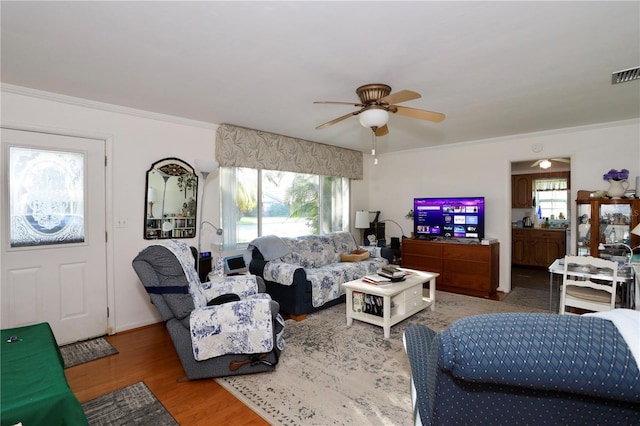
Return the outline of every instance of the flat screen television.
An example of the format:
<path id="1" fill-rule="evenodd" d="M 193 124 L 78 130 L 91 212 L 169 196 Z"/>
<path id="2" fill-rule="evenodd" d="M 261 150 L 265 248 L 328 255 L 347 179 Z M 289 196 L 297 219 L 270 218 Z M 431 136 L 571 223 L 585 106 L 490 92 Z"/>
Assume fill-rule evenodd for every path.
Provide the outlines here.
<path id="1" fill-rule="evenodd" d="M 418 238 L 433 239 L 438 237 L 447 238 L 464 238 L 483 239 L 485 222 L 484 214 L 485 208 L 484 197 L 449 197 L 447 198 L 414 198 L 414 236 Z"/>

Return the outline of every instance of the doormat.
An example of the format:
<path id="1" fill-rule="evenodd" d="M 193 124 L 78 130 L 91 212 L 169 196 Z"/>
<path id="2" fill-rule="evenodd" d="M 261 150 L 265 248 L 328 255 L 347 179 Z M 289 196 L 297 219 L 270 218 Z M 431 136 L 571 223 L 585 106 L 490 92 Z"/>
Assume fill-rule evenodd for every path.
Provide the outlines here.
<path id="1" fill-rule="evenodd" d="M 179 424 L 150 390 L 143 381 L 134 384 L 81 404 L 87 418 L 89 425 L 143 425 L 166 426 L 175 426 Z"/>
<path id="2" fill-rule="evenodd" d="M 69 368 L 84 363 L 119 353 L 111 344 L 107 342 L 103 337 L 74 343 L 60 347 L 60 351 L 64 361 L 64 369 Z"/>

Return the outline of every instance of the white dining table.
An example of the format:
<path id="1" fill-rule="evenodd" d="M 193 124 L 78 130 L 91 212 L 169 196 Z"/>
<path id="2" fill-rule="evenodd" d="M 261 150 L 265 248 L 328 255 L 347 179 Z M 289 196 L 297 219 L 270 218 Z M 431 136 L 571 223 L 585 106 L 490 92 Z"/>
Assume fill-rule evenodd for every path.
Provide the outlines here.
<path id="1" fill-rule="evenodd" d="M 631 309 L 640 310 L 640 262 L 637 263 L 633 262 L 627 266 L 620 266 L 618 269 L 617 280 L 618 286 L 623 285 L 626 290 L 626 293 L 621 307 Z M 564 258 L 557 258 L 548 268 L 550 274 L 549 283 L 550 290 L 549 303 L 549 310 L 553 312 L 553 301 L 555 292 L 554 276 L 558 276 L 557 292 L 559 292 L 564 272 Z M 572 275 L 593 279 L 611 279 L 611 273 L 607 273 L 599 270 L 596 274 L 576 269 L 572 269 L 570 265 Z"/>

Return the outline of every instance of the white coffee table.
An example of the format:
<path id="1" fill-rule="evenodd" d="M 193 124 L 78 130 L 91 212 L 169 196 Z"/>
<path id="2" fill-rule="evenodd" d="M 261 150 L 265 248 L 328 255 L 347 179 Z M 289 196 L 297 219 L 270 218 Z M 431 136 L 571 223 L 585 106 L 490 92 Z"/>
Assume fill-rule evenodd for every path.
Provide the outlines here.
<path id="1" fill-rule="evenodd" d="M 436 289 L 436 278 L 440 274 L 400 268 L 408 273 L 404 281 L 393 283 L 387 286 L 379 286 L 366 283 L 359 279 L 342 284 L 346 291 L 346 311 L 347 325 L 351 326 L 354 319 L 383 327 L 385 339 L 390 336 L 390 327 L 428 307 L 434 308 Z M 363 312 L 355 312 L 353 308 L 353 292 L 358 292 L 383 297 L 383 317 Z M 423 286 L 424 282 L 429 282 L 429 298 L 423 297 Z"/>

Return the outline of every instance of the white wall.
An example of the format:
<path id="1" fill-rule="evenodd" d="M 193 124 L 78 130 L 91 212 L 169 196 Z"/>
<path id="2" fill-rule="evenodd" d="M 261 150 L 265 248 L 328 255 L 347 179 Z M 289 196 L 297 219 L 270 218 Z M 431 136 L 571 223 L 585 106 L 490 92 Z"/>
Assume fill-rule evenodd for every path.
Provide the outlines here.
<path id="1" fill-rule="evenodd" d="M 146 172 L 154 161 L 167 157 L 177 157 L 195 167 L 195 158 L 214 158 L 215 126 L 180 124 L 173 122 L 59 102 L 3 91 L 1 101 L 3 125 L 16 124 L 29 128 L 39 128 L 49 131 L 58 129 L 61 133 L 82 134 L 110 138 L 109 172 L 107 190 L 111 195 L 111 203 L 107 207 L 107 229 L 109 233 L 108 255 L 109 261 L 107 276 L 110 295 L 110 326 L 117 332 L 159 321 L 156 309 L 152 306 L 131 265 L 133 258 L 151 242 L 143 239 L 145 183 Z M 215 223 L 219 223 L 218 173 L 212 173 L 207 180 L 207 194 L 202 217 Z M 122 218 L 126 219 L 129 225 L 124 228 L 114 226 L 115 221 Z M 197 240 L 185 239 L 188 244 L 197 246 Z M 203 243 L 209 238 L 203 238 Z"/>
<path id="2" fill-rule="evenodd" d="M 486 204 L 486 236 L 497 237 L 500 242 L 500 291 L 510 291 L 511 247 L 511 162 L 558 157 L 571 157 L 571 201 L 575 200 L 578 190 L 607 190 L 608 183 L 602 180 L 602 175 L 613 168 L 618 169 L 627 168 L 630 172 L 630 184 L 634 186 L 635 176 L 640 175 L 640 121 L 635 120 L 586 127 L 465 143 L 453 146 L 428 148 L 409 152 L 392 153 L 379 156 L 379 164 L 372 169 L 370 183 L 370 210 L 382 210 L 381 219 L 392 219 L 402 223 L 405 232 L 411 232 L 413 225 L 412 221 L 404 219 L 404 215 L 411 209 L 414 197 L 464 196 L 484 196 Z M 387 227 L 387 236 L 399 236 L 399 231 L 391 225 Z M 543 144 L 542 152 L 533 152 L 532 147 L 537 144 Z M 574 233 L 575 216 L 572 220 L 572 236 Z M 570 250 L 575 253 L 575 239 Z M 366 161 L 371 162 L 371 157 L 366 155 Z"/>
<path id="3" fill-rule="evenodd" d="M 414 226 L 404 216 L 412 206 L 413 197 L 483 195 L 487 202 L 486 234 L 501 239 L 500 290 L 508 291 L 510 287 L 510 225 L 511 217 L 510 184 L 511 162 L 548 157 L 566 156 L 572 158 L 572 194 L 573 200 L 578 189 L 607 189 L 601 175 L 612 168 L 628 168 L 632 177 L 640 174 L 640 126 L 637 121 L 529 135 L 400 153 L 381 155 L 377 166 L 371 165 L 371 156 L 365 155 L 364 180 L 352 182 L 351 217 L 354 221 L 356 209 L 381 210 L 381 219 L 390 219 L 399 223 L 407 236 Z M 113 331 L 118 332 L 155 322 L 159 319 L 131 266 L 132 258 L 150 242 L 143 239 L 145 174 L 153 162 L 166 157 L 178 157 L 194 166 L 196 158 L 214 158 L 216 126 L 176 119 L 164 120 L 162 116 L 123 109 L 119 113 L 102 109 L 101 105 L 88 102 L 89 106 L 56 101 L 57 96 L 34 97 L 15 90 L 2 91 L 2 123 L 91 136 L 101 135 L 109 139 L 110 175 L 107 184 L 111 202 L 108 207 L 109 261 L 108 277 Z M 219 223 L 219 180 L 216 172 L 207 181 L 203 219 Z M 387 236 L 400 236 L 400 230 L 390 222 L 387 226 Z M 126 228 L 115 227 L 113 223 L 122 217 L 129 221 Z M 534 143 L 544 144 L 544 150 L 539 153 L 531 152 Z M 197 245 L 197 240 L 185 240 L 188 244 Z M 351 229 L 355 237 L 359 236 L 359 230 Z"/>

